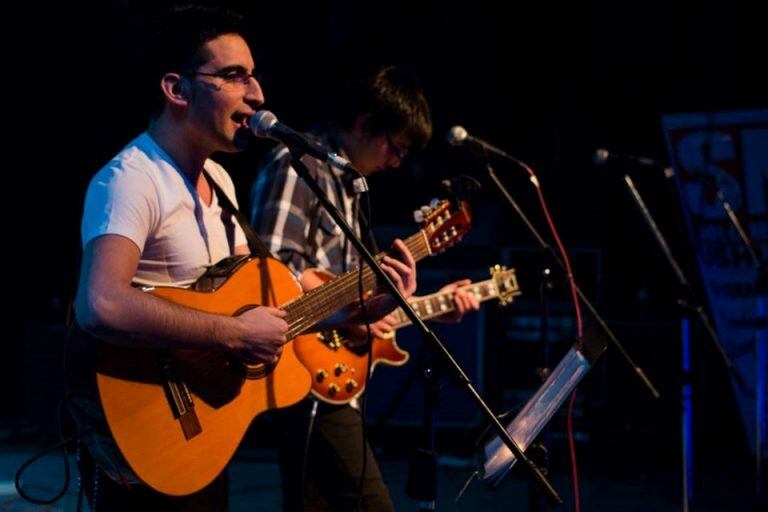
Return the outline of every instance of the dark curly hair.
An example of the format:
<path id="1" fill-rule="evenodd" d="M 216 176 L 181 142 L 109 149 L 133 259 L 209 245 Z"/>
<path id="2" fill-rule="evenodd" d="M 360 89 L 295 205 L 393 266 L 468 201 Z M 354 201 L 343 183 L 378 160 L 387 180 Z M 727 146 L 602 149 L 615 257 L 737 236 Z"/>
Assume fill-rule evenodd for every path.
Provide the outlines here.
<path id="1" fill-rule="evenodd" d="M 333 118 L 334 124 L 343 129 L 350 129 L 359 116 L 369 114 L 367 129 L 374 134 L 397 134 L 402 133 L 408 138 L 411 148 L 424 148 L 432 134 L 432 123 L 430 109 L 425 97 L 415 78 L 410 74 L 394 66 L 383 66 L 363 75 L 348 80 L 340 91 L 342 95 L 336 103 Z"/>

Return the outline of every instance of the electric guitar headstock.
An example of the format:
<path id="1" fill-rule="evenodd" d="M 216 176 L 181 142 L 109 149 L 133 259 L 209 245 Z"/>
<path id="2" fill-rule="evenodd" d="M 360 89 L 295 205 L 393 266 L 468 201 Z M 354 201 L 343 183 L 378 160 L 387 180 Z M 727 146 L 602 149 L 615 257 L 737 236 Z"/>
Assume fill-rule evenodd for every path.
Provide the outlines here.
<path id="1" fill-rule="evenodd" d="M 501 306 L 505 306 L 513 302 L 514 298 L 522 294 L 517 281 L 515 269 L 508 269 L 505 267 L 497 264 L 490 268 L 490 273 L 495 285 L 497 292 L 499 301 Z"/>

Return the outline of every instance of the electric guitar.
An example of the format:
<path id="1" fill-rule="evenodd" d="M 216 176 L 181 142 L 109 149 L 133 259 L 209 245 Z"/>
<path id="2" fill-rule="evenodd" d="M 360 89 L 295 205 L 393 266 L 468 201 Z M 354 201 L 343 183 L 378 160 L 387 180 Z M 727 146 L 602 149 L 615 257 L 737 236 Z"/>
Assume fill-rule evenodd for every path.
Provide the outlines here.
<path id="1" fill-rule="evenodd" d="M 262 412 L 291 405 L 299 401 L 310 392 L 312 377 L 299 358 L 304 345 L 317 342 L 315 334 L 303 334 L 315 324 L 329 317 L 338 310 L 358 300 L 360 269 L 354 269 L 304 294 L 290 270 L 276 259 L 236 256 L 224 260 L 210 269 L 192 289 L 165 287 L 146 288 L 145 292 L 187 307 L 216 314 L 237 315 L 258 306 L 275 306 L 285 311 L 289 329 L 281 357 L 276 364 L 247 364 L 226 351 L 170 350 L 138 349 L 102 342 L 97 359 L 96 380 L 101 405 L 112 435 L 129 466 L 142 481 L 159 492 L 170 495 L 186 495 L 204 488 L 225 468 L 253 419 Z M 471 216 L 466 203 L 454 204 L 444 201 L 426 214 L 421 231 L 404 241 L 416 260 L 442 251 L 463 237 L 470 225 Z M 373 272 L 366 266 L 362 272 L 365 290 L 373 290 L 376 281 Z"/>
<path id="2" fill-rule="evenodd" d="M 337 404 L 347 403 L 358 396 L 364 391 L 367 382 L 368 354 L 367 343 L 359 344 L 353 343 L 338 330 L 328 330 L 316 334 L 312 344 L 303 341 L 298 357 L 309 370 L 312 375 L 312 393 L 318 398 L 328 403 Z M 491 279 L 467 285 L 460 288 L 474 294 L 481 302 L 497 298 L 503 306 L 512 303 L 515 297 L 521 294 L 514 269 L 509 269 L 496 265 L 490 269 Z M 453 311 L 455 307 L 453 300 L 453 292 L 439 292 L 408 301 L 422 320 L 428 320 Z M 409 354 L 397 345 L 394 330 L 388 338 L 373 338 L 371 348 L 371 366 L 381 363 L 392 366 L 401 366 L 407 362 Z M 395 330 L 412 324 L 402 309 L 398 308 L 394 313 L 397 318 Z"/>

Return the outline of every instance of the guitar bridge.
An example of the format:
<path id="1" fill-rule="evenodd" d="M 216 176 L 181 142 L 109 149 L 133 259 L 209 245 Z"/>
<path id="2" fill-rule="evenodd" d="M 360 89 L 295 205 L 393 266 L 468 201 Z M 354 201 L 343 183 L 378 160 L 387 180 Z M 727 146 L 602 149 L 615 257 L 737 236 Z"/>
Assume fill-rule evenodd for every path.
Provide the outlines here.
<path id="1" fill-rule="evenodd" d="M 178 368 L 172 357 L 168 356 L 163 358 L 161 362 L 161 367 L 164 377 L 163 385 L 172 411 L 175 418 L 179 420 L 185 439 L 189 440 L 202 432 L 202 428 L 198 418 L 194 410 L 194 405 L 191 394 L 182 378 Z"/>

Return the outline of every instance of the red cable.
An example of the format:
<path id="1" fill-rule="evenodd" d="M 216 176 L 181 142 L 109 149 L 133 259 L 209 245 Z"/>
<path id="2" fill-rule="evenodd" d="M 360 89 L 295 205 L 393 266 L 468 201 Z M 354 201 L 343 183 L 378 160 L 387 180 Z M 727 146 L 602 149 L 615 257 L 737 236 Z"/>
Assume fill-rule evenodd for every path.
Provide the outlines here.
<path id="1" fill-rule="evenodd" d="M 574 504 L 574 509 L 576 512 L 580 512 L 580 500 L 578 480 L 578 473 L 576 459 L 575 443 L 574 439 L 572 422 L 573 416 L 573 410 L 577 389 L 574 388 L 569 401 L 567 419 L 567 423 L 569 447 L 571 462 Z"/>
<path id="2" fill-rule="evenodd" d="M 577 334 L 580 342 L 583 334 L 583 328 L 581 310 L 569 259 L 561 240 L 552 220 L 538 179 L 534 171 L 528 165 L 523 166 L 531 176 L 531 180 L 536 188 L 539 200 L 544 214 L 565 265 L 568 278 L 577 321 Z"/>
<path id="3" fill-rule="evenodd" d="M 555 240 L 567 272 L 577 323 L 577 332 L 578 342 L 580 347 L 583 334 L 583 324 L 580 304 L 569 259 L 548 210 L 539 181 L 533 169 L 525 163 L 517 161 L 529 174 L 531 181 L 535 186 L 542 209 L 551 232 Z M 578 483 L 578 471 L 576 458 L 575 443 L 573 432 L 573 410 L 577 391 L 575 387 L 569 401 L 567 416 L 567 426 L 571 467 L 574 503 L 574 511 L 580 512 L 580 499 Z"/>

